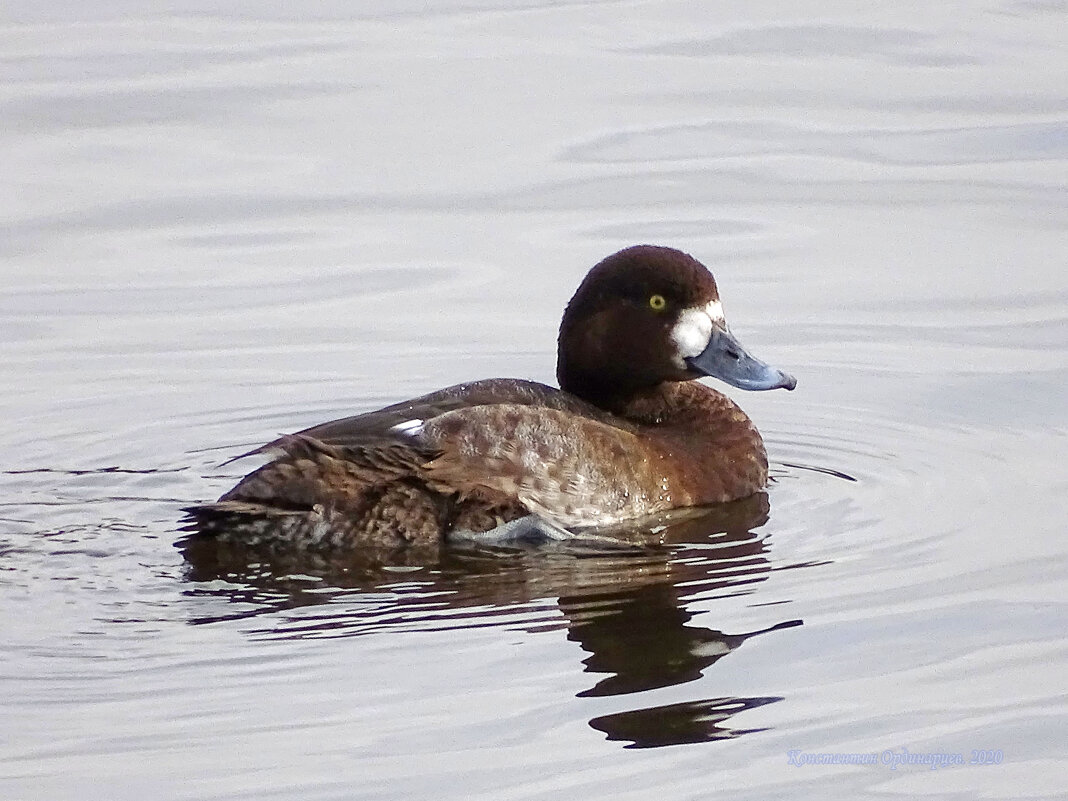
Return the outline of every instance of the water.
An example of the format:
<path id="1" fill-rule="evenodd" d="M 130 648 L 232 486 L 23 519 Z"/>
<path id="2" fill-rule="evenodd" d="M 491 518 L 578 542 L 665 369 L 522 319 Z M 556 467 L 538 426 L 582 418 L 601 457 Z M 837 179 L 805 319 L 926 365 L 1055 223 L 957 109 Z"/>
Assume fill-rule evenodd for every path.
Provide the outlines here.
<path id="1" fill-rule="evenodd" d="M 643 798 L 1062 798 L 1065 772 L 1066 378 L 1068 374 L 1068 113 L 1065 3 L 907 4 L 868 10 L 828 2 L 723 8 L 684 3 L 411 4 L 207 4 L 7 4 L 0 34 L 2 176 L 0 466 L 0 796 L 12 799 Z M 714 267 L 733 328 L 754 352 L 799 376 L 796 393 L 734 394 L 765 433 L 776 479 L 767 494 L 673 529 L 664 552 L 458 551 L 385 568 L 360 558 L 268 560 L 251 553 L 178 551 L 179 506 L 217 496 L 242 473 L 224 460 L 273 436 L 468 379 L 504 375 L 551 381 L 558 314 L 586 269 L 609 252 L 640 240 L 680 246 Z M 1001 759 L 987 766 L 795 764 L 814 754 L 869 753 L 891 760 L 907 753 Z"/>

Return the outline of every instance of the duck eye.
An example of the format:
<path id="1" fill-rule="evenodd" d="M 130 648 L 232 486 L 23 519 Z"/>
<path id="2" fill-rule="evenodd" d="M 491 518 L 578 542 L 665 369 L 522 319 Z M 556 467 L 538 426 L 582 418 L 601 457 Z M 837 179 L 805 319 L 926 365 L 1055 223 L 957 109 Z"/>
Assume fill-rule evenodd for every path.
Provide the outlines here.
<path id="1" fill-rule="evenodd" d="M 649 307 L 655 311 L 662 311 L 666 306 L 666 299 L 661 294 L 653 294 L 649 299 Z"/>

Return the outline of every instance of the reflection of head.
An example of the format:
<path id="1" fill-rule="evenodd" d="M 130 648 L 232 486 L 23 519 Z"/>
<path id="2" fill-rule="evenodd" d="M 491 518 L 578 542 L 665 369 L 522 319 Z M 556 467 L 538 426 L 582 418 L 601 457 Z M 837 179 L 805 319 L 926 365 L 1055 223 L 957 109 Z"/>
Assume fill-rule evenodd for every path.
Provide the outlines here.
<path id="1" fill-rule="evenodd" d="M 630 579 L 592 591 L 588 583 L 579 594 L 560 596 L 559 607 L 569 619 L 569 637 L 591 654 L 584 661 L 588 673 L 608 674 L 580 696 L 600 696 L 623 694 L 688 682 L 699 678 L 705 669 L 752 636 L 770 629 L 736 635 L 689 624 L 692 615 L 680 598 L 681 593 L 706 597 L 721 590 L 737 595 L 741 586 L 760 584 L 770 572 L 766 542 L 753 532 L 766 521 L 768 510 L 766 494 L 741 502 L 711 509 L 703 516 L 690 518 L 664 532 L 664 541 L 675 544 L 666 570 L 633 572 Z M 772 629 L 798 624 L 793 621 L 774 625 Z"/>
<path id="2" fill-rule="evenodd" d="M 646 748 L 729 739 L 745 734 L 765 730 L 761 728 L 734 729 L 722 724 L 739 712 L 783 700 L 777 696 L 764 697 L 722 697 L 621 712 L 595 718 L 590 721 L 591 728 L 607 733 L 607 740 L 629 741 L 628 748 Z"/>

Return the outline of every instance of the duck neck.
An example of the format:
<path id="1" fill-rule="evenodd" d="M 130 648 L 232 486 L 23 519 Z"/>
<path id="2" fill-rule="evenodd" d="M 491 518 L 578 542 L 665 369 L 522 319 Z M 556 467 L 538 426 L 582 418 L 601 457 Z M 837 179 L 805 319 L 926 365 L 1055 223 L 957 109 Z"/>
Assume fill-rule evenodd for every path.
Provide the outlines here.
<path id="1" fill-rule="evenodd" d="M 638 423 L 668 427 L 679 426 L 700 436 L 709 430 L 725 412 L 724 401 L 733 406 L 726 397 L 712 389 L 696 382 L 664 382 L 655 386 L 635 391 L 626 398 L 617 400 L 617 406 L 612 411 L 620 416 Z"/>
<path id="2" fill-rule="evenodd" d="M 607 381 L 603 375 L 590 376 L 573 374 L 560 377 L 561 389 L 617 416 L 639 424 L 671 427 L 676 425 L 704 432 L 715 419 L 724 415 L 723 401 L 735 408 L 726 397 L 712 389 L 696 382 L 661 382 L 654 384 L 637 385 L 621 376 L 613 376 Z"/>
<path id="3" fill-rule="evenodd" d="M 582 374 L 559 376 L 560 389 L 604 410 L 620 416 L 626 416 L 623 411 L 628 408 L 634 398 L 647 392 L 651 388 L 633 386 L 624 380 L 605 380 L 604 376 L 590 376 Z"/>
<path id="4" fill-rule="evenodd" d="M 763 489 L 767 482 L 768 466 L 766 453 L 761 437 L 747 415 L 726 395 L 695 381 L 662 384 L 652 389 L 635 394 L 617 414 L 642 428 L 664 459 L 665 472 L 677 500 L 686 505 L 716 503 L 743 497 Z M 687 467 L 680 471 L 673 469 L 679 464 Z"/>

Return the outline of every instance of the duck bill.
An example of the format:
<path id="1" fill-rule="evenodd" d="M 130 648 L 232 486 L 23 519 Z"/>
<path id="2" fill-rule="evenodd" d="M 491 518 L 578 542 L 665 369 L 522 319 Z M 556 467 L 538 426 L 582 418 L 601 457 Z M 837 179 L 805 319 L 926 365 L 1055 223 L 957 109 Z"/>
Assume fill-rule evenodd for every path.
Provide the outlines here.
<path id="1" fill-rule="evenodd" d="M 714 377 L 743 390 L 759 391 L 783 388 L 792 391 L 796 385 L 796 379 L 791 375 L 781 371 L 750 355 L 730 332 L 717 326 L 713 328 L 708 344 L 700 354 L 684 359 L 690 369 L 704 376 Z"/>

